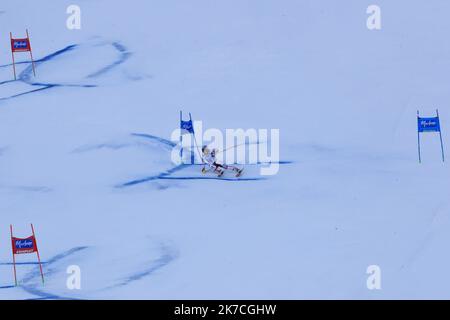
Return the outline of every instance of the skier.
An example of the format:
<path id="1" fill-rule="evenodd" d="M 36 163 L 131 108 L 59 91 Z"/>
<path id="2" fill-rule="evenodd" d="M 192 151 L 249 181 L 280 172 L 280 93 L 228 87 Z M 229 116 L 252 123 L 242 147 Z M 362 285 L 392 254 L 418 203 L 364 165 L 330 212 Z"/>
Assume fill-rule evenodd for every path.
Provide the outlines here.
<path id="1" fill-rule="evenodd" d="M 212 148 L 211 152 L 206 145 L 202 147 L 203 159 L 206 165 L 207 165 L 217 173 L 218 177 L 224 176 L 223 175 L 226 170 L 231 170 L 235 172 L 238 178 L 241 174 L 243 169 L 239 169 L 239 168 L 233 166 L 229 166 L 224 164 L 220 164 L 216 162 L 216 156 L 217 150 Z M 204 166 L 202 169 L 202 173 L 206 173 L 208 171 Z"/>

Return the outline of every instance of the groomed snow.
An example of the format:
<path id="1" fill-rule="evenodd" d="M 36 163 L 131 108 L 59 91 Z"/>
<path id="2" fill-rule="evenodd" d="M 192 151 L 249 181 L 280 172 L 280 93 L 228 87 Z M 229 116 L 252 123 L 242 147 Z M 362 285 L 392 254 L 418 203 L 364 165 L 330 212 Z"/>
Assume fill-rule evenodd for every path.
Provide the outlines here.
<path id="1" fill-rule="evenodd" d="M 450 59 L 448 1 L 376 1 L 382 10 L 382 30 L 370 32 L 366 27 L 368 1 L 354 0 L 219 1 L 193 0 L 76 1 L 82 11 L 82 30 L 73 31 L 66 29 L 66 9 L 73 1 L 17 0 L 0 4 L 0 95 L 0 299 L 325 299 L 348 298 L 355 299 L 450 298 L 448 243 L 450 239 L 450 170 L 441 162 L 439 139 L 431 134 L 423 137 L 423 165 L 417 162 L 416 111 L 432 117 L 437 107 L 441 113 L 444 144 L 449 144 Z M 278 175 L 261 177 L 257 166 L 247 166 L 242 180 L 204 179 L 198 166 L 175 166 L 171 161 L 171 132 L 177 128 L 180 109 L 191 113 L 208 128 L 280 129 L 280 169 Z M 31 222 L 35 227 L 46 279 L 43 287 L 34 256 L 18 256 L 18 287 L 14 287 L 9 227 L 13 223 L 16 236 L 29 236 Z M 37 64 L 37 77 L 26 62 L 18 65 L 19 80 L 13 81 L 8 31 L 21 38 L 28 27 Z M 368 291 L 366 268 L 377 264 L 382 269 L 382 290 Z M 66 268 L 78 264 L 82 273 L 82 290 L 68 290 Z M 22 52 L 16 61 L 23 62 L 29 57 Z"/>

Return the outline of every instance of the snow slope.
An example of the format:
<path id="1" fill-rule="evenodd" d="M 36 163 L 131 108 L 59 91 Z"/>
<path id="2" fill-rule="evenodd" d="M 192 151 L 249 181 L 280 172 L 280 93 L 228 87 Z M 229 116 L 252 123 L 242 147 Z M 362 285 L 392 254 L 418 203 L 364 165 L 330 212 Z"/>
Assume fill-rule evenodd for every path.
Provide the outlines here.
<path id="1" fill-rule="evenodd" d="M 440 108 L 444 142 L 448 142 L 450 45 L 446 41 L 450 25 L 445 13 L 450 9 L 448 1 L 376 1 L 382 9 L 382 31 L 368 31 L 366 8 L 373 2 L 362 0 L 211 1 L 197 0 L 76 1 L 82 10 L 82 30 L 73 31 L 66 29 L 66 8 L 72 1 L 20 0 L 0 4 L 0 28 L 3 37 L 0 56 L 0 299 L 217 299 L 273 299 L 350 298 L 355 299 L 450 298 L 448 270 L 450 263 L 446 248 L 450 238 L 449 167 L 441 162 L 439 140 L 431 134 L 423 137 L 424 164 L 417 164 L 416 110 L 431 116 Z M 280 128 L 281 169 L 276 176 L 261 177 L 253 165 L 241 181 L 202 179 L 197 167 L 175 166 L 170 160 L 170 134 L 177 127 L 179 109 L 189 111 L 208 128 Z M 43 287 L 33 256 L 18 258 L 19 287 L 13 287 L 9 225 L 14 224 L 16 236 L 29 236 L 29 222 L 34 223 L 47 281 Z M 21 37 L 28 27 L 38 68 L 35 78 L 28 63 L 18 64 L 19 80 L 13 82 L 8 32 Z M 366 288 L 367 266 L 380 265 L 382 272 L 382 290 L 371 291 Z M 66 268 L 71 265 L 81 266 L 82 290 L 68 290 Z M 26 62 L 27 55 L 22 53 L 17 61 Z"/>

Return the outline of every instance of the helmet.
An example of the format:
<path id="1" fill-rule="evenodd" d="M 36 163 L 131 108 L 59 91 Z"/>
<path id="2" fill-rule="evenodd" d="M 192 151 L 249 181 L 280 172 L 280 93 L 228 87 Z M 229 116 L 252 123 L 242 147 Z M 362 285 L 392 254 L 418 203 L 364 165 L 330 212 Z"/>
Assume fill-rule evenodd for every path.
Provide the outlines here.
<path id="1" fill-rule="evenodd" d="M 206 145 L 205 144 L 202 148 L 202 153 L 206 155 L 210 153 L 210 151 Z"/>

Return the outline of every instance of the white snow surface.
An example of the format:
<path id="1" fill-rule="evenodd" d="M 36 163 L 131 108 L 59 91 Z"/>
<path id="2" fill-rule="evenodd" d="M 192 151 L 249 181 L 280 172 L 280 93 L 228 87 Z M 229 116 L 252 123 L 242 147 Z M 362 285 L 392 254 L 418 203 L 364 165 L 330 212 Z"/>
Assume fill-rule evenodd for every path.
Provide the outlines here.
<path id="1" fill-rule="evenodd" d="M 82 30 L 66 29 L 66 9 L 73 1 L 17 0 L 0 3 L 0 192 L 0 299 L 393 299 L 450 299 L 449 257 L 447 247 L 450 242 L 450 170 L 441 160 L 438 135 L 423 135 L 423 164 L 417 162 L 416 110 L 431 117 L 439 107 L 444 144 L 450 143 L 450 46 L 448 41 L 450 1 L 376 1 L 382 10 L 382 30 L 368 31 L 366 9 L 373 1 L 359 0 L 236 0 L 220 1 L 190 0 L 76 1 L 82 11 Z M 179 109 L 189 112 L 207 128 L 280 129 L 280 173 L 261 180 L 226 181 L 200 179 L 199 167 L 174 168 L 171 158 L 170 134 L 178 125 Z M 9 225 L 13 224 L 16 237 L 30 236 L 30 223 L 34 223 L 46 280 L 42 286 L 34 255 L 17 257 L 19 286 L 14 286 Z M 13 82 L 9 36 L 23 37 L 28 27 L 38 72 L 35 78 L 28 63 L 17 64 L 19 80 Z M 381 266 L 382 290 L 368 290 L 366 268 L 371 265 Z M 69 290 L 66 285 L 68 266 L 80 266 L 82 290 Z M 248 166 L 243 178 L 259 178 L 257 166 Z M 27 53 L 18 53 L 17 61 L 26 62 Z"/>

